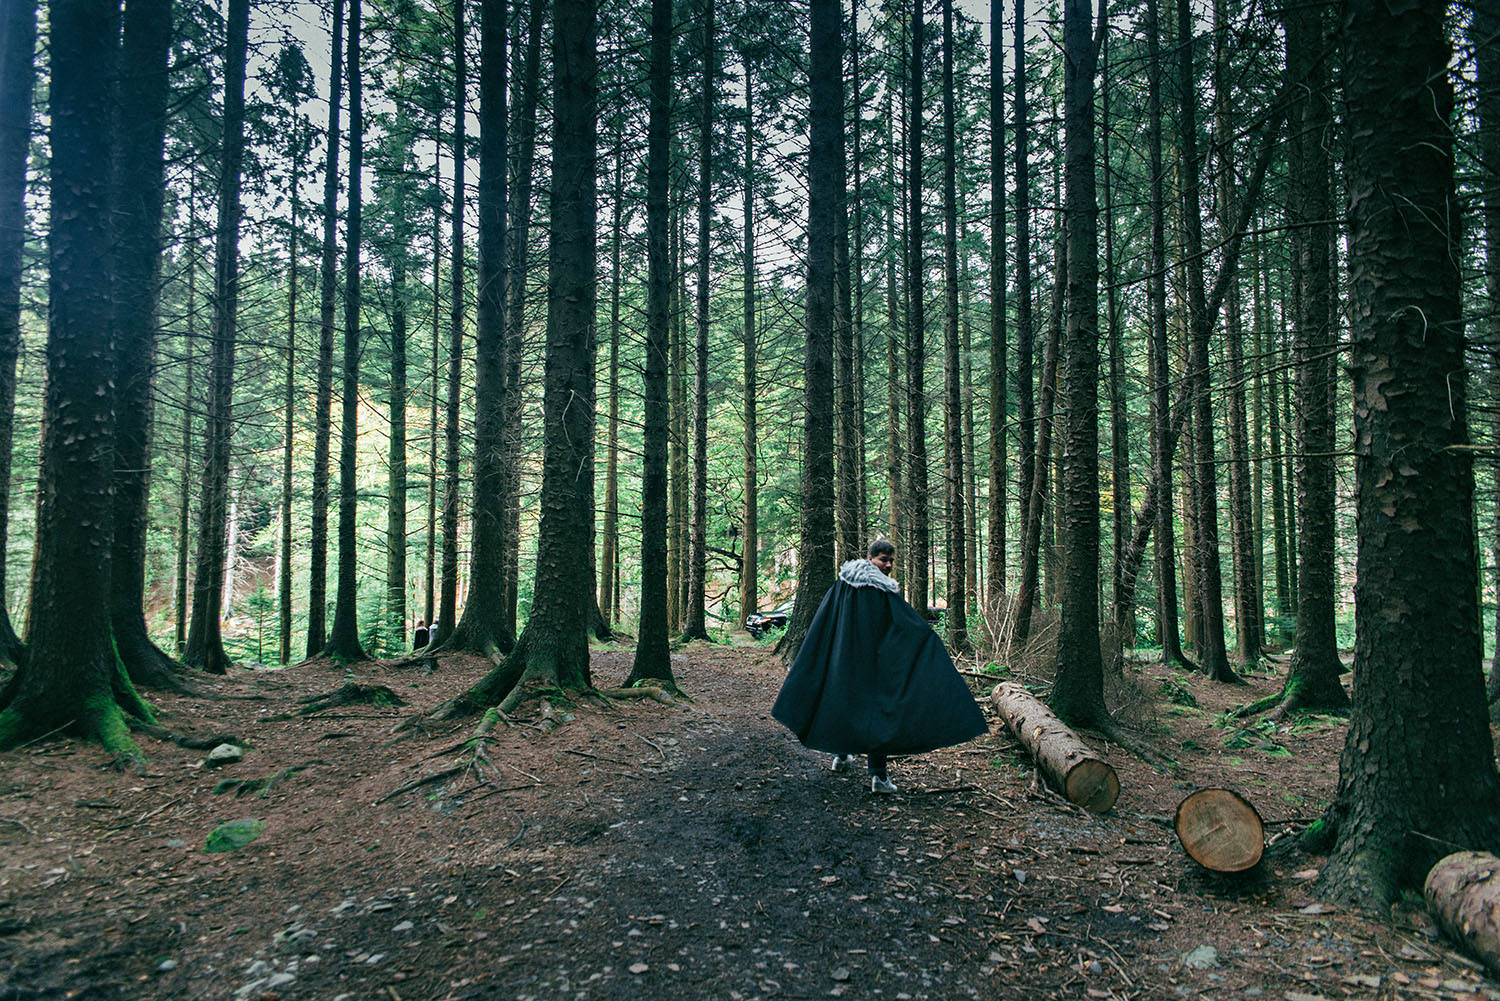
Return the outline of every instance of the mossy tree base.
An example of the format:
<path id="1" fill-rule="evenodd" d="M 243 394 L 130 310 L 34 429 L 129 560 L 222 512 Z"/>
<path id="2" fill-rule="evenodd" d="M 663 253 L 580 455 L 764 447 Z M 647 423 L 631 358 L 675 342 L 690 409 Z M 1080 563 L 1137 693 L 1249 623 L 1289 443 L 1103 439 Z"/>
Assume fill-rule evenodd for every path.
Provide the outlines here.
<path id="1" fill-rule="evenodd" d="M 118 657 L 114 657 L 110 666 L 84 672 L 98 680 L 81 696 L 71 689 L 67 698 L 56 698 L 56 686 L 46 684 L 41 669 L 32 665 L 23 666 L 11 690 L 11 699 L 0 714 L 0 750 L 9 750 L 28 742 L 56 734 L 75 736 L 100 743 L 120 767 L 140 768 L 146 758 L 129 733 L 133 722 L 154 723 L 154 714 L 133 685 Z"/>

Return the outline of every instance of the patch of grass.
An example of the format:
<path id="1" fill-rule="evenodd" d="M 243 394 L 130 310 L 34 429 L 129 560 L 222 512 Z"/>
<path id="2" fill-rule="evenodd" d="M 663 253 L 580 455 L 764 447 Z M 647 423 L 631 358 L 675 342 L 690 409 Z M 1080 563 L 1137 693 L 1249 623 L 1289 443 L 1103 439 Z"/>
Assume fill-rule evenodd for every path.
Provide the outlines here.
<path id="1" fill-rule="evenodd" d="M 1194 740 L 1189 739 L 1180 742 L 1178 746 L 1184 750 L 1193 751 L 1198 751 L 1203 750 L 1203 747 Z"/>

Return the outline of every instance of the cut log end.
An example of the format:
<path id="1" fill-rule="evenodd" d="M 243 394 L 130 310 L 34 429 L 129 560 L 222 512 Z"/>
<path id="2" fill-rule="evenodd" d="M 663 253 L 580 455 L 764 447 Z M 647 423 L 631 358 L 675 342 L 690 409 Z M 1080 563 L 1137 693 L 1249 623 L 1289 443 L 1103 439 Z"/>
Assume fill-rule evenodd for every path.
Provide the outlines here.
<path id="1" fill-rule="evenodd" d="M 1097 759 L 1085 759 L 1070 770 L 1063 782 L 1064 793 L 1069 801 L 1094 813 L 1107 812 L 1119 798 L 1120 785 L 1116 772 L 1108 763 Z"/>
<path id="2" fill-rule="evenodd" d="M 1224 873 L 1236 873 L 1251 869 L 1260 861 L 1264 848 L 1263 822 L 1253 806 L 1239 794 L 1224 788 L 1209 788 L 1195 791 L 1179 804 L 1175 820 L 1175 832 L 1188 855 L 1208 870 Z"/>

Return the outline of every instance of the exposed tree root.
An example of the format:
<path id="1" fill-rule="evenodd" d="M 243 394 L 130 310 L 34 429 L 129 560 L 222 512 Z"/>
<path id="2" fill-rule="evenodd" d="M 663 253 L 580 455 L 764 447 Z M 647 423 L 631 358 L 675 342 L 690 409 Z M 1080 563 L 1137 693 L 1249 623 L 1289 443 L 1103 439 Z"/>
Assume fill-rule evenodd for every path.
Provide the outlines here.
<path id="1" fill-rule="evenodd" d="M 253 746 L 235 734 L 226 733 L 206 735 L 182 734 L 173 732 L 155 723 L 147 723 L 138 721 L 132 726 L 135 731 L 165 742 L 187 749 L 200 750 L 209 750 L 223 743 L 228 743 L 243 747 Z"/>
<path id="2" fill-rule="evenodd" d="M 1168 773 L 1175 773 L 1178 768 L 1177 763 L 1161 754 L 1154 746 L 1122 728 L 1118 723 L 1111 719 L 1103 725 L 1092 725 L 1088 727 L 1136 756 L 1156 770 Z"/>
<path id="3" fill-rule="evenodd" d="M 216 784 L 212 791 L 216 794 L 222 794 L 233 791 L 237 798 L 254 793 L 260 798 L 265 798 L 276 784 L 314 765 L 327 765 L 323 760 L 311 760 L 301 765 L 292 766 L 274 774 L 254 779 L 225 779 Z"/>
<path id="4" fill-rule="evenodd" d="M 387 686 L 348 683 L 333 692 L 317 696 L 308 696 L 298 700 L 305 705 L 294 716 L 308 716 L 333 708 L 355 705 L 403 706 L 407 703 Z"/>
<path id="5" fill-rule="evenodd" d="M 681 704 L 664 688 L 655 686 L 645 685 L 632 688 L 598 689 L 594 694 L 607 698 L 625 699 L 630 698 L 649 698 L 666 705 L 677 706 Z"/>

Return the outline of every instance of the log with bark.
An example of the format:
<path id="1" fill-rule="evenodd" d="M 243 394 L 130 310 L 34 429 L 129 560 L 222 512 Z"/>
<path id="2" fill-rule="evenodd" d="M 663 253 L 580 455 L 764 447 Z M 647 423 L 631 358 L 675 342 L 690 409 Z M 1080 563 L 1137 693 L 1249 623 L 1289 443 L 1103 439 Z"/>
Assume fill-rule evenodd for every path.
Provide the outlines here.
<path id="1" fill-rule="evenodd" d="M 1493 971 L 1500 974 L 1500 857 L 1487 852 L 1463 851 L 1445 856 L 1429 872 L 1424 883 L 1424 895 L 1429 909 L 1445 932 Z"/>
<path id="2" fill-rule="evenodd" d="M 1071 802 L 1095 813 L 1102 813 L 1110 809 L 1118 798 L 1120 785 L 1115 770 L 1024 687 L 1012 681 L 996 686 L 990 699 L 1014 736 L 1026 748 L 1050 782 Z"/>
<path id="3" fill-rule="evenodd" d="M 1251 869 L 1259 863 L 1264 849 L 1263 821 L 1251 803 L 1232 790 L 1221 788 L 1198 789 L 1178 805 L 1174 825 L 1179 840 L 1190 857 L 1209 870 L 1222 873 L 1237 873 Z"/>

